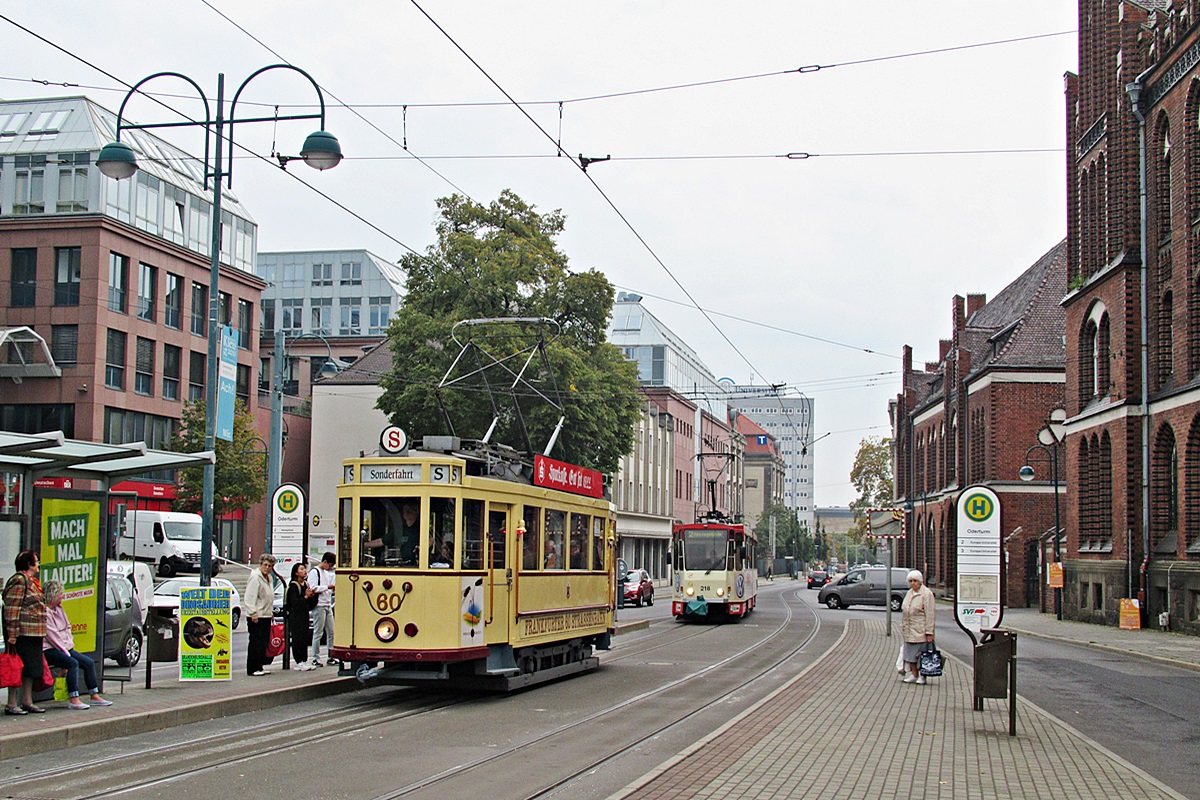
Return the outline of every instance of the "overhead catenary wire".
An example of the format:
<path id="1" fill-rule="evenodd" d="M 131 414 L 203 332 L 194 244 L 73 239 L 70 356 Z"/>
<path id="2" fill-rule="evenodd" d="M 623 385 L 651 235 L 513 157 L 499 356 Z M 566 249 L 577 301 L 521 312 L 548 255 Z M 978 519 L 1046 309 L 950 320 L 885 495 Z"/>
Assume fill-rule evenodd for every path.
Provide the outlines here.
<path id="1" fill-rule="evenodd" d="M 526 106 L 561 105 L 674 91 L 775 77 L 810 74 L 839 67 L 854 66 L 1025 42 L 1077 34 L 1075 29 L 994 40 L 879 56 L 733 76 L 579 96 L 554 100 L 530 100 L 519 103 Z M 511 104 L 507 101 L 384 102 L 346 103 L 339 100 L 338 105 L 349 110 L 366 109 L 505 107 Z M 0 80 L 25 81 L 47 86 L 58 86 L 106 91 L 119 91 L 114 88 L 32 78 L 0 76 Z M 205 0 L 205 4 L 270 52 L 282 58 L 246 29 Z M 280 107 L 290 108 L 309 107 L 309 104 L 294 104 Z M 248 105 L 270 105 L 247 101 Z"/>

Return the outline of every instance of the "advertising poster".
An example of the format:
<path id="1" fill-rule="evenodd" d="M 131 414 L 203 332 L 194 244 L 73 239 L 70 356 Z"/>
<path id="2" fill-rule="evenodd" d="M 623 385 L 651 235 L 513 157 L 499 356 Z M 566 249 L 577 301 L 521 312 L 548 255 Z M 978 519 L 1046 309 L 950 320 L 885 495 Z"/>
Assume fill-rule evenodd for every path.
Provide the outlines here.
<path id="1" fill-rule="evenodd" d="M 1119 627 L 1126 630 L 1137 630 L 1141 629 L 1140 607 L 1138 599 L 1120 598 Z"/>
<path id="2" fill-rule="evenodd" d="M 1048 587 L 1053 588 L 1060 589 L 1064 588 L 1064 580 L 1062 562 L 1049 562 L 1047 566 L 1048 568 Z"/>
<path id="3" fill-rule="evenodd" d="M 39 579 L 43 586 L 50 581 L 59 581 L 64 587 L 63 608 L 71 622 L 76 651 L 84 653 L 93 652 L 98 648 L 97 636 L 98 605 L 100 596 L 100 525 L 101 503 L 94 500 L 76 500 L 46 497 L 41 503 L 41 539 Z"/>
<path id="4" fill-rule="evenodd" d="M 210 586 L 180 590 L 180 681 L 231 680 L 231 593 L 229 589 Z"/>

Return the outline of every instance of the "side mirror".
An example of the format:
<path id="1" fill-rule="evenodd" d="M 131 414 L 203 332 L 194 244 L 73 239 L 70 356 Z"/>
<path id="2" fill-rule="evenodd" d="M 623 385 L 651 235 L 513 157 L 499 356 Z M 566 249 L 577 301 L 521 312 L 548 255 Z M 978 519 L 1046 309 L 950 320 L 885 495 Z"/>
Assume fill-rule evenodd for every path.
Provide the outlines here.
<path id="1" fill-rule="evenodd" d="M 154 528 L 153 537 L 154 541 L 160 544 L 164 542 L 165 538 L 163 530 L 161 525 L 156 523 Z"/>

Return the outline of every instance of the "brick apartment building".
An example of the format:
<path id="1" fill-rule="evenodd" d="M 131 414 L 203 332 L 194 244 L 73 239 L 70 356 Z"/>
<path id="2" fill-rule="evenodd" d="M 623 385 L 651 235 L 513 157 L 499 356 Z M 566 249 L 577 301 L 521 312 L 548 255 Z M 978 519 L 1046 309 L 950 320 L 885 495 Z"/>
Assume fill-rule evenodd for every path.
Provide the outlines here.
<path id="1" fill-rule="evenodd" d="M 938 360 L 914 371 L 911 346 L 904 349 L 902 392 L 891 404 L 896 497 L 907 510 L 907 539 L 897 544 L 896 564 L 920 569 L 939 594 L 954 594 L 956 581 L 956 502 L 964 488 L 983 484 L 997 493 L 1001 502 L 1001 527 L 1007 561 L 1004 598 L 1009 607 L 1048 606 L 1042 591 L 1044 554 L 1052 545 L 1054 522 L 1054 486 L 1048 459 L 1038 461 L 1039 452 L 1029 461 L 1036 469 L 1035 481 L 1024 483 L 1018 474 L 1051 412 L 1063 404 L 1064 363 L 1062 299 L 1066 283 L 1066 244 L 1060 242 L 988 303 L 984 295 L 955 296 L 952 301 L 951 338 L 939 342 Z"/>
<path id="2" fill-rule="evenodd" d="M 1117 625 L 1120 598 L 1140 597 L 1144 625 L 1166 623 L 1172 629 L 1200 635 L 1200 281 L 1200 241 L 1197 237 L 1200 203 L 1200 4 L 1191 0 L 1128 2 L 1081 0 L 1079 22 L 1079 74 L 1066 76 L 1069 294 L 1065 298 L 1067 365 L 1067 463 L 1073 482 L 1066 519 L 1064 614 L 1069 618 Z"/>

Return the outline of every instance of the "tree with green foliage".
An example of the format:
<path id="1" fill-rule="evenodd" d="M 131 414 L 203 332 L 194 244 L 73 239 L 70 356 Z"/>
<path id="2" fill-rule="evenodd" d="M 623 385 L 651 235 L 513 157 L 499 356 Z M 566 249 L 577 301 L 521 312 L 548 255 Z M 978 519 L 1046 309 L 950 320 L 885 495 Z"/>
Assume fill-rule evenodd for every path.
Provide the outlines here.
<path id="1" fill-rule="evenodd" d="M 893 466 L 891 440 L 887 438 L 870 437 L 861 440 L 850 474 L 851 480 L 858 492 L 858 497 L 850 506 L 854 516 L 854 525 L 850 530 L 851 536 L 861 542 L 867 534 L 867 509 L 891 507 L 894 499 Z"/>
<path id="2" fill-rule="evenodd" d="M 754 533 L 759 543 L 759 552 L 766 558 L 770 559 L 770 519 L 775 518 L 776 542 L 776 553 L 778 557 L 792 556 L 798 564 L 809 562 L 815 554 L 814 540 L 805 526 L 799 520 L 795 511 L 783 504 L 773 504 L 759 519 L 754 528 Z"/>
<path id="3" fill-rule="evenodd" d="M 215 439 L 214 515 L 218 518 L 235 511 L 243 510 L 264 499 L 266 491 L 266 466 L 264 453 L 253 448 L 257 435 L 253 427 L 253 419 L 243 401 L 238 400 L 235 408 L 233 438 L 231 442 Z M 189 453 L 204 451 L 205 441 L 205 401 L 200 400 L 184 405 L 180 426 L 170 445 L 171 451 Z M 179 482 L 174 508 L 178 511 L 201 513 L 203 492 L 203 466 L 179 470 Z"/>
<path id="4" fill-rule="evenodd" d="M 483 438 L 495 416 L 500 419 L 490 440 L 524 449 L 527 441 L 539 452 L 549 440 L 561 414 L 545 398 L 561 403 L 565 423 L 551 456 L 611 474 L 617 470 L 620 457 L 632 450 L 634 431 L 642 406 L 635 366 L 605 337 L 614 299 L 614 289 L 602 272 L 572 272 L 555 239 L 564 231 L 565 218 L 559 211 L 541 213 L 508 189 L 486 206 L 458 195 L 438 199 L 437 241 L 425 255 L 408 254 L 399 262 L 407 275 L 406 293 L 387 333 L 394 366 L 381 380 L 383 392 L 376 406 L 414 437 L 452 432 L 465 438 Z M 480 380 L 438 388 L 468 337 L 484 352 L 505 361 L 505 367 L 486 381 L 499 392 L 494 405 Z M 525 361 L 524 351 L 545 335 L 544 355 L 533 359 L 523 376 L 535 390 L 509 389 Z M 549 327 L 532 323 L 463 326 L 452 336 L 454 325 L 462 320 L 500 318 L 551 319 Z M 465 373 L 485 365 L 472 359 L 457 368 Z"/>

